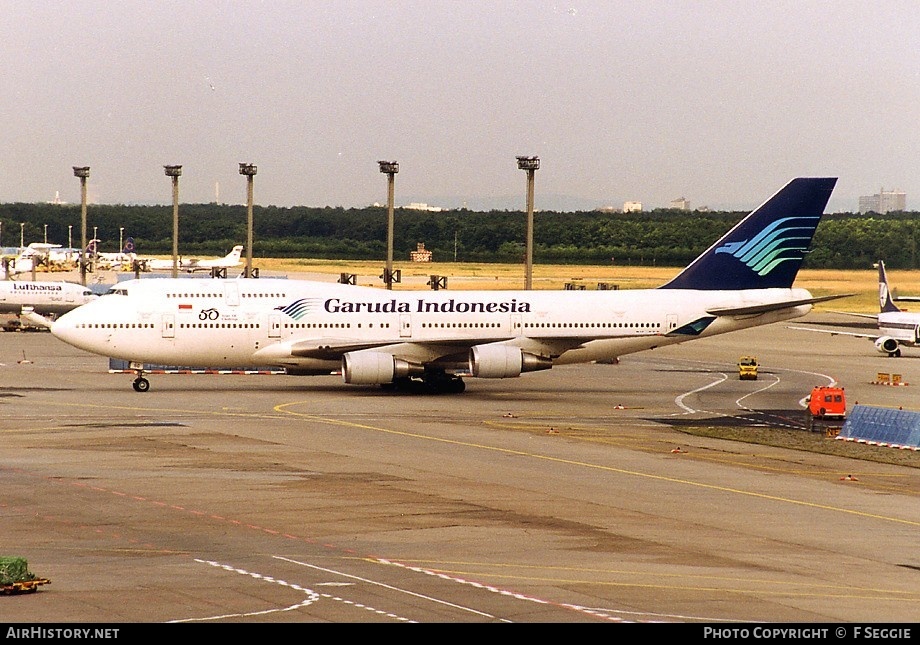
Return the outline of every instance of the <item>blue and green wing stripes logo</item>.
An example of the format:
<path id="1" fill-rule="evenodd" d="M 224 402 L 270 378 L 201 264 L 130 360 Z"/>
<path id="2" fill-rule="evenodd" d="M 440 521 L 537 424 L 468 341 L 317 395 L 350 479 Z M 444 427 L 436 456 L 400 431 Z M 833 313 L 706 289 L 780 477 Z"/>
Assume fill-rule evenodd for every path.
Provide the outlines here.
<path id="1" fill-rule="evenodd" d="M 283 307 L 277 307 L 276 309 L 286 314 L 295 320 L 300 320 L 308 315 L 312 312 L 322 307 L 321 300 L 317 298 L 303 298 Z"/>
<path id="2" fill-rule="evenodd" d="M 727 243 L 715 250 L 715 254 L 728 253 L 743 263 L 760 276 L 767 275 L 783 263 L 791 261 L 802 262 L 820 217 L 789 217 L 775 221 L 749 240 Z M 802 222 L 799 224 L 790 224 L 793 222 Z"/>

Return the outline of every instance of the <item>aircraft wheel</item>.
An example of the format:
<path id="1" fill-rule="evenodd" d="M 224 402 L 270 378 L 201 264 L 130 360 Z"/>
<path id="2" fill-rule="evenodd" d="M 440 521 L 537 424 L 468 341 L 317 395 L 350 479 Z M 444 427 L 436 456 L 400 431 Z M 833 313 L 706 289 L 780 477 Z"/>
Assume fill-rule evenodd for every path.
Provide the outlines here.
<path id="1" fill-rule="evenodd" d="M 133 382 L 133 387 L 135 391 L 140 392 L 144 392 L 148 391 L 150 386 L 149 382 L 146 378 L 140 377 Z"/>

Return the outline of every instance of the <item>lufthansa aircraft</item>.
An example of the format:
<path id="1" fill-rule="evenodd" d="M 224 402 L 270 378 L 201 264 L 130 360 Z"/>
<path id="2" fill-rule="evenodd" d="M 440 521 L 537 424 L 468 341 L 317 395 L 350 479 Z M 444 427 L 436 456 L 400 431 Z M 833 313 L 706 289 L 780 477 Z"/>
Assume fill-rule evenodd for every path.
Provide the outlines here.
<path id="1" fill-rule="evenodd" d="M 26 281 L 0 280 L 0 314 L 14 314 L 18 315 L 31 312 L 44 316 L 62 314 L 68 312 L 97 298 L 90 288 L 75 283 L 60 281 Z"/>
<path id="2" fill-rule="evenodd" d="M 463 392 L 463 377 L 507 378 L 559 365 L 612 360 L 623 355 L 804 316 L 815 303 L 841 296 L 814 297 L 806 290 L 792 286 L 836 182 L 836 178 L 796 178 L 747 216 L 674 278 L 658 289 L 578 291 L 396 291 L 352 285 L 272 278 L 250 279 L 141 279 L 122 282 L 101 298 L 59 318 L 50 329 L 57 338 L 84 350 L 127 361 L 135 373 L 134 390 L 147 391 L 150 383 L 143 377 L 145 364 L 203 367 L 281 367 L 294 376 L 340 372 L 345 383 L 432 392 Z"/>

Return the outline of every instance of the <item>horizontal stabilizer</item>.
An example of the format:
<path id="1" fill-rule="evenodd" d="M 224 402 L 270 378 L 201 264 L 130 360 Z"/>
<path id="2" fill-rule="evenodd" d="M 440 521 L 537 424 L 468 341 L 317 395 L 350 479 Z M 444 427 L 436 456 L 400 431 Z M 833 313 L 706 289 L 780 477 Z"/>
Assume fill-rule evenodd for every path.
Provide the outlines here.
<path id="1" fill-rule="evenodd" d="M 753 315 L 797 307 L 804 305 L 808 305 L 852 296 L 857 294 L 841 294 L 821 297 L 748 306 L 738 307 L 713 308 L 707 310 L 707 313 L 718 316 Z"/>
<path id="2" fill-rule="evenodd" d="M 867 314 L 863 313 L 851 312 L 832 310 L 831 313 L 858 317 L 865 318 L 873 320 L 877 320 L 879 315 L 875 314 Z"/>
<path id="3" fill-rule="evenodd" d="M 787 326 L 788 329 L 823 333 L 832 335 L 841 335 L 860 338 L 865 338 L 874 340 L 878 338 L 878 333 L 872 334 L 853 332 L 841 331 L 834 329 L 820 329 L 808 327 L 796 326 Z"/>

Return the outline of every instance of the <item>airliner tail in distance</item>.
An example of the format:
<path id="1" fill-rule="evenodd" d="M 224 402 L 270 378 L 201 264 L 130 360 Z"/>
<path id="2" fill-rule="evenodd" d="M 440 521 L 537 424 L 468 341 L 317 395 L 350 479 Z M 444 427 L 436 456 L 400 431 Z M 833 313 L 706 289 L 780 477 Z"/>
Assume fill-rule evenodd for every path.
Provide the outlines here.
<path id="1" fill-rule="evenodd" d="M 841 311 L 837 313 L 863 318 L 870 318 L 876 321 L 877 333 L 869 333 L 836 329 L 819 329 L 811 327 L 791 327 L 792 329 L 869 339 L 873 341 L 876 351 L 893 358 L 901 356 L 901 347 L 914 347 L 920 345 L 920 313 L 901 310 L 894 302 L 890 290 L 884 262 L 880 259 L 877 264 L 878 272 L 878 291 L 879 313 L 875 315 L 861 313 Z M 904 300 L 910 300 L 915 298 L 900 298 Z"/>
<path id="2" fill-rule="evenodd" d="M 804 316 L 815 303 L 841 296 L 815 297 L 793 284 L 835 183 L 835 178 L 795 178 L 711 246 L 671 281 L 657 289 L 575 291 L 518 290 L 434 291 L 398 291 L 344 284 L 271 278 L 129 280 L 114 286 L 112 293 L 61 317 L 51 326 L 54 335 L 78 348 L 128 362 L 136 373 L 134 388 L 142 392 L 151 386 L 144 375 L 146 364 L 198 367 L 281 367 L 292 375 L 338 374 L 345 383 L 436 393 L 464 392 L 464 378 L 504 379 L 561 365 L 592 362 L 611 363 L 620 356 Z"/>

